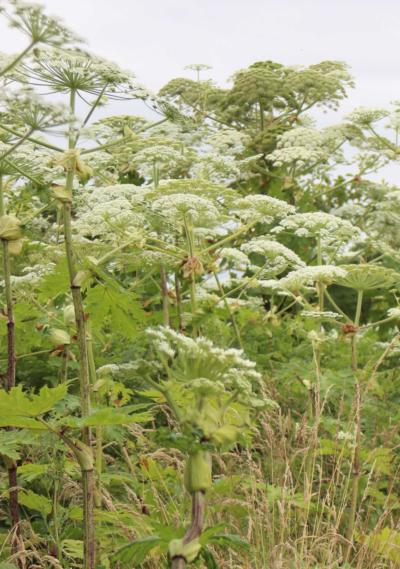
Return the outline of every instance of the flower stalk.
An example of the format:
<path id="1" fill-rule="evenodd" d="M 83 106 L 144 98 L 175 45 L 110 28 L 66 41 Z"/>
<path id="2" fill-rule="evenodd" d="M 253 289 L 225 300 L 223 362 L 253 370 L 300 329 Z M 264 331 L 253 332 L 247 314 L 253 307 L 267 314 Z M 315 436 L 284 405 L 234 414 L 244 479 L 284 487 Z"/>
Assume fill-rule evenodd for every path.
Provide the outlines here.
<path id="1" fill-rule="evenodd" d="M 9 391 L 16 385 L 16 361 L 15 338 L 15 325 L 13 309 L 12 287 L 11 282 L 11 268 L 9 247 L 9 243 L 7 239 L 1 239 L 2 244 L 3 262 L 3 269 L 6 303 L 7 331 L 7 362 L 6 385 L 6 390 Z M 8 458 L 5 460 L 8 473 L 9 501 L 10 520 L 14 535 L 12 546 L 12 550 L 14 554 L 18 554 L 21 549 L 20 539 L 21 539 L 19 522 L 20 518 L 18 494 L 17 465 L 15 460 Z M 5 216 L 5 212 L 3 178 L 0 174 L 0 217 Z"/>
<path id="2" fill-rule="evenodd" d="M 82 417 L 90 415 L 91 405 L 91 393 L 86 323 L 81 287 L 76 278 L 78 273 L 72 237 L 72 194 L 75 171 L 75 160 L 72 155 L 66 166 L 66 195 L 71 197 L 63 202 L 64 237 L 71 292 L 75 313 L 79 359 L 79 371 Z M 90 470 L 81 468 L 82 476 L 84 523 L 84 569 L 95 569 L 95 548 L 94 501 L 95 492 L 93 466 Z M 84 427 L 82 431 L 83 442 L 89 449 L 91 444 L 91 435 L 90 428 Z M 76 91 L 70 90 L 70 111 L 74 115 Z M 76 144 L 72 129 L 70 129 L 68 148 L 74 151 Z"/>

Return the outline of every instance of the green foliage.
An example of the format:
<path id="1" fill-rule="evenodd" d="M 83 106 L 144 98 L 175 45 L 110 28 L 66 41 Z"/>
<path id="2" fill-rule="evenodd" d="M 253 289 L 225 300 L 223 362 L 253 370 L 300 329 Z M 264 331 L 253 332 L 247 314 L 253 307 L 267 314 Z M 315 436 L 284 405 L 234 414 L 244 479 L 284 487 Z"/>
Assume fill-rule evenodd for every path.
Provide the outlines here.
<path id="1" fill-rule="evenodd" d="M 56 387 L 52 388 L 44 386 L 40 389 L 39 393 L 30 395 L 23 391 L 22 386 L 18 386 L 7 392 L 3 390 L 0 391 L 0 407 L 1 419 L 6 422 L 7 416 L 11 417 L 36 417 L 44 414 L 49 411 L 60 401 L 67 395 L 67 385 L 60 385 Z"/>
<path id="2" fill-rule="evenodd" d="M 187 566 L 208 567 L 336 569 L 394 569 L 399 563 L 399 359 L 400 189 L 376 180 L 381 168 L 398 158 L 399 103 L 390 109 L 357 109 L 337 125 L 319 128 L 312 118 L 315 107 L 335 111 L 353 83 L 346 64 L 329 60 L 305 67 L 260 60 L 237 72 L 223 88 L 204 77 L 209 66 L 191 65 L 198 79 L 174 78 L 155 97 L 147 95 L 128 72 L 79 48 L 75 37 L 39 7 L 12 1 L 1 12 L 31 43 L 17 58 L 3 55 L 1 65 L 3 94 L 0 104 L 0 341 L 0 458 L 5 467 L 0 475 L 0 569 L 23 565 L 68 569 L 97 569 L 89 553 L 94 548 L 98 569 L 140 566 L 153 569 L 185 557 Z M 141 116 L 119 115 L 95 120 L 97 108 L 115 99 L 145 99 L 163 117 L 155 123 Z M 46 92 L 57 92 L 69 106 L 67 110 L 46 100 Z"/>

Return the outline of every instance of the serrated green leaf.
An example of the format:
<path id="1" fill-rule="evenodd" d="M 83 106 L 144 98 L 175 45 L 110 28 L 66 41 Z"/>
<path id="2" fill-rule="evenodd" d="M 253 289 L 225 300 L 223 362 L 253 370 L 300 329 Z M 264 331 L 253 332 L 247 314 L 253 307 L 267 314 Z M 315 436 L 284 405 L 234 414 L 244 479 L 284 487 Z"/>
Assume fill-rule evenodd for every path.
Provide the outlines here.
<path id="1" fill-rule="evenodd" d="M 106 286 L 100 284 L 89 289 L 86 298 L 86 306 L 89 313 L 90 313 L 92 326 L 99 332 L 103 331 L 104 326 L 108 324 L 115 333 L 119 333 L 126 337 L 134 337 L 138 332 L 140 322 L 144 320 L 144 313 L 136 297 L 131 293 L 114 284 L 113 286 Z"/>
<path id="2" fill-rule="evenodd" d="M 69 284 L 68 267 L 66 258 L 63 258 L 56 266 L 51 273 L 47 274 L 44 278 L 40 280 L 40 288 L 38 297 L 39 299 L 47 302 L 49 298 L 54 298 L 59 295 L 66 293 L 69 288 Z"/>
<path id="3" fill-rule="evenodd" d="M 35 419 L 17 416 L 12 416 L 10 417 L 0 417 L 0 427 L 10 427 L 23 428 L 35 430 L 46 430 L 46 426 L 41 423 Z"/>
<path id="4" fill-rule="evenodd" d="M 47 516 L 51 513 L 52 509 L 52 505 L 51 500 L 30 490 L 19 493 L 19 503 L 24 506 L 30 509 L 38 511 L 42 514 Z"/>
<path id="5" fill-rule="evenodd" d="M 113 561 L 118 561 L 124 564 L 142 563 L 150 552 L 162 542 L 161 538 L 158 536 L 150 536 L 145 538 L 134 541 L 124 546 L 115 553 L 112 557 Z"/>
<path id="6" fill-rule="evenodd" d="M 63 417 L 57 424 L 67 426 L 70 428 L 81 428 L 85 426 L 110 426 L 125 425 L 133 423 L 141 423 L 149 421 L 152 417 L 151 414 L 145 412 L 132 414 L 125 413 L 118 409 L 109 407 L 96 410 L 88 416 L 84 418 L 74 417 Z"/>
<path id="7" fill-rule="evenodd" d="M 208 543 L 219 546 L 225 548 L 232 548 L 238 550 L 244 550 L 248 551 L 250 547 L 248 541 L 238 535 L 232 534 L 221 534 L 217 535 L 213 535 L 208 541 Z"/>
<path id="8" fill-rule="evenodd" d="M 47 472 L 49 468 L 49 464 L 40 464 L 28 463 L 22 465 L 18 467 L 18 476 L 29 483 L 38 477 L 41 476 Z"/>
<path id="9" fill-rule="evenodd" d="M 18 449 L 19 445 L 17 441 L 10 439 L 9 434 L 3 431 L 0 431 L 0 454 L 9 458 L 13 460 L 18 460 L 19 456 Z"/>
<path id="10" fill-rule="evenodd" d="M 67 386 L 63 384 L 52 388 L 46 386 L 42 387 L 39 394 L 29 395 L 22 391 L 22 386 L 12 388 L 10 391 L 0 390 L 0 421 L 4 419 L 8 421 L 8 417 L 36 417 L 45 413 L 51 410 L 53 406 L 65 397 L 67 393 Z M 20 426 L 18 425 L 9 425 L 12 426 Z"/>
<path id="11" fill-rule="evenodd" d="M 138 413 L 130 415 L 121 412 L 121 411 L 111 408 L 104 408 L 96 411 L 81 421 L 83 426 L 96 426 L 119 425 L 129 424 L 131 423 L 148 421 L 152 417 L 146 413 Z"/>
<path id="12" fill-rule="evenodd" d="M 62 550 L 65 556 L 70 558 L 79 559 L 83 559 L 83 542 L 79 540 L 69 539 L 64 539 L 61 544 Z"/>

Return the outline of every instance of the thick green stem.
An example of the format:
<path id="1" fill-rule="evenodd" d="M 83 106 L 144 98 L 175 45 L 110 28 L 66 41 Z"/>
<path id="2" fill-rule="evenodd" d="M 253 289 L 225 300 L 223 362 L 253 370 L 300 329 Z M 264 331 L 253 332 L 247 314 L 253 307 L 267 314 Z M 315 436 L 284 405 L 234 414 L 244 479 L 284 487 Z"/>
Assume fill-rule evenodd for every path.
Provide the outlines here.
<path id="1" fill-rule="evenodd" d="M 12 286 L 11 283 L 11 267 L 8 240 L 1 240 L 3 256 L 3 272 L 6 302 L 7 322 L 7 361 L 6 390 L 8 391 L 15 387 L 16 381 L 16 363 L 15 340 L 15 324 L 13 312 Z M 8 472 L 10 520 L 15 537 L 12 543 L 12 550 L 14 554 L 18 554 L 21 549 L 19 524 L 20 520 L 18 494 L 17 469 L 17 464 L 15 460 L 6 459 L 6 465 Z M 3 179 L 0 175 L 0 216 L 6 215 L 5 209 L 3 187 Z"/>
<path id="2" fill-rule="evenodd" d="M 87 340 L 86 323 L 81 289 L 76 280 L 77 271 L 72 236 L 72 222 L 71 201 L 63 203 L 64 235 L 65 246 L 69 275 L 77 332 L 77 340 L 79 356 L 79 373 L 81 397 L 81 411 L 83 417 L 89 416 L 91 408 L 91 394 Z M 84 554 L 83 569 L 95 569 L 95 556 L 96 546 L 95 542 L 94 505 L 94 477 L 93 470 L 82 469 L 83 502 L 84 518 Z M 67 194 L 72 195 L 75 167 L 73 159 L 67 167 L 66 188 Z M 89 428 L 85 427 L 82 432 L 83 441 L 88 447 L 91 443 L 91 433 Z M 75 109 L 75 91 L 70 92 L 70 109 L 73 115 Z M 69 137 L 69 149 L 73 150 L 75 146 L 75 140 L 72 128 Z"/>
<path id="3" fill-rule="evenodd" d="M 354 404 L 353 402 L 354 412 L 355 436 L 353 457 L 352 460 L 352 475 L 351 496 L 350 509 L 346 537 L 349 543 L 346 553 L 346 560 L 348 560 L 351 553 L 355 523 L 357 514 L 359 488 L 361 473 L 361 466 L 360 462 L 361 450 L 361 411 L 362 413 L 361 386 L 358 371 L 357 331 L 351 336 L 351 368 L 354 375 L 355 387 Z M 363 298 L 363 292 L 359 291 L 357 297 L 357 302 L 354 320 L 355 328 L 359 327 L 361 315 Z"/>
<path id="4" fill-rule="evenodd" d="M 102 426 L 97 426 L 95 430 L 95 469 L 96 473 L 95 488 L 95 504 L 97 508 L 100 508 L 102 504 L 102 495 L 101 480 L 103 465 L 103 430 Z M 92 385 L 95 385 L 97 378 L 96 370 L 93 347 L 93 341 L 90 328 L 88 327 L 87 341 L 89 364 L 90 381 Z M 96 401 L 98 404 L 98 397 Z"/>
<path id="5" fill-rule="evenodd" d="M 313 475 L 315 464 L 315 454 L 318 443 L 318 435 L 321 407 L 320 385 L 321 383 L 321 349 L 320 344 L 318 341 L 312 345 L 315 370 L 315 381 L 310 387 L 308 391 L 309 402 L 308 403 L 308 419 L 311 424 L 311 435 L 309 447 L 307 451 L 305 462 L 304 495 L 307 503 L 310 499 L 312 492 L 312 487 Z M 318 301 L 318 310 L 323 313 L 324 307 L 324 297 L 325 287 L 321 282 L 317 282 L 316 286 Z M 322 255 L 321 240 L 319 236 L 317 239 L 317 264 L 321 266 L 323 262 Z M 304 532 L 306 532 L 307 515 L 305 517 L 304 528 Z M 324 330 L 321 323 L 319 331 L 322 334 Z"/>
<path id="6" fill-rule="evenodd" d="M 192 316 L 195 320 L 197 314 L 196 281 L 196 277 L 194 268 L 192 268 L 189 275 L 190 281 L 190 296 L 191 304 Z M 184 225 L 187 243 L 189 260 L 193 260 L 195 255 L 194 241 L 193 230 L 192 226 L 185 217 L 184 220 Z M 193 337 L 197 337 L 198 333 L 197 325 L 194 323 L 192 327 L 192 333 Z"/>
<path id="7" fill-rule="evenodd" d="M 162 305 L 163 321 L 163 325 L 170 327 L 169 305 L 168 286 L 167 281 L 167 277 L 165 269 L 162 264 L 160 268 L 161 284 Z"/>
<path id="8" fill-rule="evenodd" d="M 183 543 L 186 544 L 200 537 L 203 529 L 205 513 L 205 491 L 197 491 L 192 494 L 192 506 L 191 523 L 183 539 Z M 185 558 L 181 556 L 175 557 L 171 560 L 171 569 L 183 569 L 187 566 L 187 562 Z"/>
<path id="9" fill-rule="evenodd" d="M 94 518 L 94 497 L 95 493 L 94 474 L 94 470 L 82 470 L 82 477 L 83 499 L 84 509 L 83 507 L 84 521 L 84 569 L 95 569 L 96 548 L 96 544 Z"/>
<path id="10" fill-rule="evenodd" d="M 230 307 L 222 285 L 218 276 L 214 270 L 213 274 L 223 301 L 225 307 L 228 313 L 232 323 L 235 333 L 238 344 L 241 349 L 243 349 L 243 345 L 241 337 L 239 328 L 234 314 Z"/>
<path id="11" fill-rule="evenodd" d="M 175 276 L 175 286 L 176 306 L 177 310 L 178 326 L 179 331 L 182 332 L 184 328 L 183 323 L 182 305 L 181 292 L 179 279 L 179 275 L 176 271 Z"/>
<path id="12" fill-rule="evenodd" d="M 259 102 L 259 108 L 260 126 L 260 131 L 263 131 L 265 127 L 264 122 L 264 111 L 263 106 L 261 102 Z"/>

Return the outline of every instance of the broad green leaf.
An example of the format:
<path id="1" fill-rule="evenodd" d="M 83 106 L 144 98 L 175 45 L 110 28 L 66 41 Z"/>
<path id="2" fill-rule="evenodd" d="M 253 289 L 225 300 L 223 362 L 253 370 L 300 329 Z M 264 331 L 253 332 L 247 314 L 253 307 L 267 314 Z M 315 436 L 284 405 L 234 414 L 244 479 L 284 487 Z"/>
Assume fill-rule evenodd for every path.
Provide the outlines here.
<path id="1" fill-rule="evenodd" d="M 8 433 L 4 431 L 0 431 L 0 454 L 14 460 L 19 460 L 19 455 L 18 451 L 19 445 L 17 441 L 11 440 Z"/>
<path id="2" fill-rule="evenodd" d="M 358 540 L 366 546 L 367 548 L 389 560 L 393 561 L 397 565 L 400 561 L 400 533 L 387 527 L 384 528 L 378 533 L 360 536 Z"/>
<path id="3" fill-rule="evenodd" d="M 51 500 L 30 490 L 19 493 L 19 503 L 24 506 L 30 509 L 38 511 L 42 514 L 46 516 L 50 514 L 52 510 L 52 505 Z"/>
<path id="4" fill-rule="evenodd" d="M 39 300 L 47 302 L 49 298 L 54 298 L 59 295 L 65 293 L 69 288 L 69 284 L 68 267 L 66 258 L 63 258 L 57 265 L 52 272 L 47 275 L 40 281 Z"/>
<path id="5" fill-rule="evenodd" d="M 203 549 L 201 553 L 201 557 L 203 558 L 205 565 L 207 569 L 218 569 L 218 565 L 213 555 L 209 550 L 205 549 Z"/>
<path id="6" fill-rule="evenodd" d="M 113 561 L 118 561 L 124 564 L 135 564 L 142 563 L 150 552 L 162 542 L 161 538 L 157 536 L 151 536 L 134 541 L 124 546 L 115 553 L 112 557 Z"/>
<path id="7" fill-rule="evenodd" d="M 208 543 L 219 546 L 225 548 L 232 548 L 238 550 L 244 550 L 248 551 L 250 548 L 248 541 L 238 535 L 232 534 L 221 534 L 219 535 L 215 535 L 211 537 L 208 541 Z"/>
<path id="8" fill-rule="evenodd" d="M 86 307 L 91 316 L 91 321 L 96 330 L 101 332 L 105 324 L 109 324 L 113 331 L 126 337 L 132 337 L 136 335 L 144 319 L 144 312 L 135 295 L 117 286 L 113 282 L 113 286 L 105 286 L 100 284 L 88 290 L 86 298 Z"/>
<path id="9" fill-rule="evenodd" d="M 83 542 L 79 540 L 69 539 L 64 539 L 61 544 L 62 550 L 65 556 L 70 558 L 79 559 L 83 559 Z"/>
<path id="10" fill-rule="evenodd" d="M 8 419 L 8 417 L 36 417 L 45 413 L 51 410 L 53 406 L 65 397 L 67 393 L 67 389 L 66 385 L 62 384 L 51 389 L 47 386 L 42 387 L 39 394 L 30 395 L 22 391 L 22 386 L 15 387 L 8 392 L 4 390 L 0 390 L 0 420 Z"/>
<path id="11" fill-rule="evenodd" d="M 82 426 L 96 426 L 119 425 L 142 422 L 145 422 L 151 419 L 151 415 L 147 413 L 138 413 L 130 415 L 121 412 L 121 411 L 111 408 L 103 408 L 105 409 L 100 409 L 94 412 L 82 421 Z"/>
<path id="12" fill-rule="evenodd" d="M 18 476 L 24 480 L 30 482 L 46 473 L 49 469 L 49 464 L 40 464 L 28 463 L 22 465 L 18 467 Z"/>
<path id="13" fill-rule="evenodd" d="M 11 416 L 9 417 L 0 417 L 0 427 L 11 427 L 24 428 L 36 430 L 46 430 L 46 426 L 41 423 L 35 419 L 18 416 Z"/>
<path id="14" fill-rule="evenodd" d="M 85 426 L 109 426 L 124 425 L 134 423 L 142 423 L 151 420 L 152 416 L 147 412 L 131 414 L 125 413 L 120 410 L 115 408 L 107 407 L 108 408 L 98 409 L 85 418 L 73 417 L 64 417 L 57 423 L 59 424 L 67 426 L 71 428 L 81 428 Z"/>

